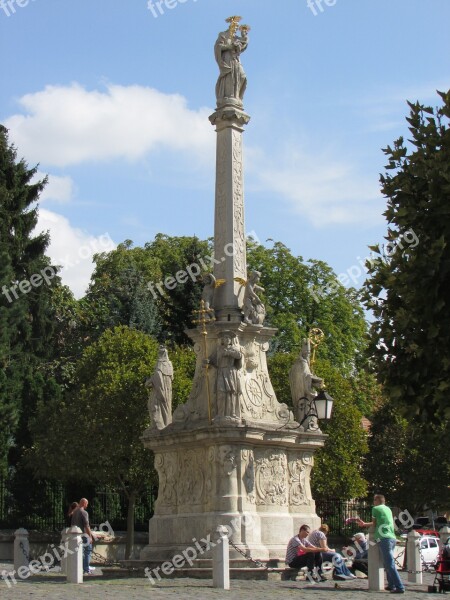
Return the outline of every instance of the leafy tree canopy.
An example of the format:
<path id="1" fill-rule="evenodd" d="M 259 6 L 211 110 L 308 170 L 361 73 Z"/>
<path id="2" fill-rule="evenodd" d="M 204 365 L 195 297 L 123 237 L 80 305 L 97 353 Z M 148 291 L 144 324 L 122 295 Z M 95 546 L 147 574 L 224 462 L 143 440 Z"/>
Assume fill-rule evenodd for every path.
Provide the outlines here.
<path id="1" fill-rule="evenodd" d="M 37 476 L 66 481 L 93 481 L 112 484 L 119 483 L 126 491 L 129 501 L 128 535 L 130 544 L 133 533 L 133 519 L 134 503 L 138 494 L 156 479 L 153 467 L 153 455 L 142 445 L 141 436 L 150 423 L 147 405 L 147 391 L 144 384 L 146 378 L 150 376 L 156 363 L 158 346 L 157 341 L 144 333 L 125 326 L 120 326 L 104 332 L 99 339 L 84 350 L 76 368 L 73 388 L 62 397 L 55 396 L 39 402 L 37 414 L 32 423 L 34 438 L 33 448 L 28 454 L 28 462 Z M 170 355 L 175 370 L 174 393 L 174 406 L 185 401 L 190 390 L 195 361 L 192 350 L 177 348 Z"/>
<path id="2" fill-rule="evenodd" d="M 332 269 L 325 262 L 313 260 L 305 262 L 302 257 L 296 257 L 280 242 L 275 242 L 272 248 L 268 248 L 251 241 L 248 248 L 248 261 L 249 269 L 255 269 L 262 272 L 262 283 L 265 290 L 268 323 L 279 329 L 275 346 L 277 351 L 290 351 L 296 348 L 300 349 L 302 338 L 307 337 L 311 328 L 320 328 L 325 334 L 324 342 L 319 347 L 319 355 L 345 373 L 353 372 L 364 363 L 363 354 L 366 343 L 366 324 L 363 311 L 355 290 L 345 288 L 338 282 Z"/>
<path id="3" fill-rule="evenodd" d="M 370 349 L 378 373 L 386 393 L 405 416 L 423 422 L 448 420 L 450 416 L 450 224 L 450 93 L 439 93 L 441 105 L 435 109 L 416 103 L 409 103 L 410 115 L 407 119 L 411 136 L 409 144 L 401 137 L 383 151 L 388 158 L 387 171 L 381 178 L 382 190 L 387 199 L 387 209 L 384 213 L 389 225 L 384 248 L 377 246 L 371 248 L 378 255 L 369 265 L 369 277 L 366 283 L 365 302 L 374 315 L 370 338 Z"/>
<path id="4" fill-rule="evenodd" d="M 361 425 L 362 414 L 357 406 L 357 397 L 360 392 L 356 382 L 351 377 L 347 378 L 341 375 L 338 369 L 325 360 L 319 358 L 314 367 L 314 372 L 325 380 L 328 392 L 335 399 L 331 421 L 327 424 L 321 424 L 321 429 L 329 435 L 324 447 L 315 454 L 316 463 L 312 476 L 313 497 L 332 496 L 347 499 L 364 496 L 367 490 L 367 483 L 362 472 L 364 457 L 367 452 L 367 436 Z M 290 369 L 296 357 L 293 353 L 279 353 L 269 358 L 269 372 L 278 400 L 285 403 L 293 410 L 288 375 Z"/>
<path id="5" fill-rule="evenodd" d="M 450 460 L 448 450 L 448 443 L 450 428 L 448 421 L 424 427 L 420 423 L 410 422 L 400 415 L 395 405 L 388 401 L 378 409 L 373 418 L 369 443 L 369 450 L 364 471 L 372 493 L 385 493 L 390 503 L 407 510 L 414 515 L 420 515 L 425 509 L 446 510 L 448 503 L 448 487 L 450 480 Z"/>

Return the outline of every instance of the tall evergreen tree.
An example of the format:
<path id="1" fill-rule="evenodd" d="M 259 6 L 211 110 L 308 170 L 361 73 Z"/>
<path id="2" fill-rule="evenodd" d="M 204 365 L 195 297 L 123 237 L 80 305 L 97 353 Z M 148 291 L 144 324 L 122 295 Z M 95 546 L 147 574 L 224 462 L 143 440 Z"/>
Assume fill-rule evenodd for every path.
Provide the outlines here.
<path id="1" fill-rule="evenodd" d="M 53 385 L 45 376 L 43 363 L 51 355 L 53 322 L 50 300 L 51 286 L 58 282 L 57 269 L 51 266 L 45 252 L 49 242 L 48 233 L 33 234 L 38 218 L 37 200 L 46 183 L 45 179 L 36 183 L 31 183 L 37 171 L 37 167 L 30 169 L 24 160 L 17 160 L 17 152 L 9 142 L 6 128 L 0 125 L 0 352 L 0 412 L 2 416 L 0 438 L 0 463 L 5 469 L 8 452 L 10 465 L 17 465 L 25 449 L 30 443 L 28 424 L 29 417 L 34 412 L 37 400 L 47 394 L 46 388 Z"/>

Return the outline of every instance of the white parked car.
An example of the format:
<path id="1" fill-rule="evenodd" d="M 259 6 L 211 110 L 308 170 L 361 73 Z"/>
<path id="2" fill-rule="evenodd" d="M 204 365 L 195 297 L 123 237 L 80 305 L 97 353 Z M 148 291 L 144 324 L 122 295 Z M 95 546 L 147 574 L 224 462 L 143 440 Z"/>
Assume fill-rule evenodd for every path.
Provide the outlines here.
<path id="1" fill-rule="evenodd" d="M 428 565 L 433 565 L 437 561 L 439 554 L 439 538 L 435 536 L 427 535 L 423 535 L 420 539 L 420 550 L 422 558 L 422 562 Z"/>

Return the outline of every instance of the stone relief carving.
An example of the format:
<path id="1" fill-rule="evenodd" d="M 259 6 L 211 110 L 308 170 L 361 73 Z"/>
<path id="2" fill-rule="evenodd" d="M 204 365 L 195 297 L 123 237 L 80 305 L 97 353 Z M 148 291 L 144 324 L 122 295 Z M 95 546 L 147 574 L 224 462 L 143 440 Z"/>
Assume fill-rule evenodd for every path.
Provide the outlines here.
<path id="1" fill-rule="evenodd" d="M 179 462 L 178 504 L 199 504 L 203 496 L 204 484 L 204 474 L 203 472 L 204 460 L 202 460 L 204 455 L 202 451 L 196 451 L 192 450 L 187 452 L 183 452 L 179 454 Z"/>
<path id="2" fill-rule="evenodd" d="M 244 200 L 243 196 L 242 137 L 240 132 L 233 130 L 232 135 L 233 176 L 233 205 L 234 209 L 233 230 L 234 253 L 235 275 L 244 277 L 246 272 L 246 264 L 245 255 L 246 251 L 245 244 Z"/>
<path id="3" fill-rule="evenodd" d="M 207 454 L 206 468 L 205 483 L 205 500 L 207 501 L 210 496 L 213 489 L 214 467 L 215 460 L 216 456 L 215 451 L 215 447 L 213 446 L 208 449 Z"/>
<path id="4" fill-rule="evenodd" d="M 224 254 L 224 249 L 228 241 L 224 237 L 225 230 L 221 225 L 226 222 L 227 200 L 227 183 L 228 179 L 227 174 L 228 141 L 224 135 L 218 135 L 217 142 L 217 159 L 216 182 L 215 226 L 215 236 L 214 249 L 216 255 L 219 254 L 218 259 L 220 260 Z M 215 265 L 215 273 L 225 277 L 225 262 Z"/>
<path id="5" fill-rule="evenodd" d="M 233 447 L 229 445 L 225 445 L 218 448 L 218 463 L 220 467 L 220 475 L 219 479 L 220 483 L 220 493 L 223 495 L 237 495 L 237 482 L 236 478 L 237 464 L 237 460 L 235 451 Z"/>
<path id="6" fill-rule="evenodd" d="M 159 479 L 158 503 L 165 506 L 175 506 L 177 503 L 177 496 L 176 485 L 178 470 L 178 463 L 176 453 L 167 453 L 164 457 L 161 455 L 155 455 L 155 467 L 158 473 Z"/>
<path id="7" fill-rule="evenodd" d="M 253 451 L 248 449 L 243 449 L 241 452 L 242 467 L 243 475 L 243 480 L 244 488 L 246 492 L 248 501 L 252 504 L 256 504 L 255 475 L 255 463 L 254 458 Z"/>
<path id="8" fill-rule="evenodd" d="M 274 452 L 265 457 L 256 459 L 256 471 L 255 476 L 257 495 L 256 500 L 256 504 L 261 505 L 277 505 L 284 506 L 288 504 L 287 475 L 287 459 L 285 453 L 278 453 Z"/>
<path id="9" fill-rule="evenodd" d="M 289 480 L 290 504 L 296 506 L 305 505 L 309 505 L 312 499 L 308 493 L 310 488 L 307 489 L 307 482 L 311 468 L 311 464 L 309 462 L 309 457 L 304 455 L 302 459 L 295 460 L 289 462 Z"/>

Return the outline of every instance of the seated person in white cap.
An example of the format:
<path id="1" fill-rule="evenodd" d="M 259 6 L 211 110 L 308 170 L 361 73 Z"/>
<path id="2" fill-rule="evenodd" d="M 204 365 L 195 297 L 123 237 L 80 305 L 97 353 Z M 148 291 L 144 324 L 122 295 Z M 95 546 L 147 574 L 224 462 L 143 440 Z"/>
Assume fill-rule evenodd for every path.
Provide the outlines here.
<path id="1" fill-rule="evenodd" d="M 357 532 L 352 538 L 355 544 L 355 548 L 343 548 L 344 553 L 353 557 L 353 561 L 352 566 L 348 569 L 354 574 L 355 574 L 356 569 L 367 576 L 368 574 L 368 543 L 365 534 L 361 532 Z"/>

